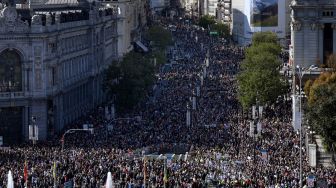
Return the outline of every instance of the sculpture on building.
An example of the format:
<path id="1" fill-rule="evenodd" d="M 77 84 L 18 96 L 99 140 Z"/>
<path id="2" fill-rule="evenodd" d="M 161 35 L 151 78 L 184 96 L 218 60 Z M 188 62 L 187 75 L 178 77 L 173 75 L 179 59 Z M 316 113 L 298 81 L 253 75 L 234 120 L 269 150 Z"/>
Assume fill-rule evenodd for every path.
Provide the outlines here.
<path id="1" fill-rule="evenodd" d="M 32 25 L 42 25 L 42 20 L 41 15 L 34 15 L 32 18 L 32 23 L 31 21 Z"/>
<path id="2" fill-rule="evenodd" d="M 19 15 L 18 15 L 15 7 L 9 6 L 7 6 L 0 10 L 0 33 L 17 32 L 27 32 L 29 31 L 29 27 L 27 23 L 21 20 Z"/>
<path id="3" fill-rule="evenodd" d="M 301 26 L 302 26 L 300 21 L 296 20 L 294 20 L 291 22 L 292 30 L 297 31 L 301 30 Z"/>
<path id="4" fill-rule="evenodd" d="M 310 27 L 311 25 L 311 30 L 316 30 L 317 26 L 318 28 L 318 23 L 314 22 L 312 23 L 311 23 Z"/>

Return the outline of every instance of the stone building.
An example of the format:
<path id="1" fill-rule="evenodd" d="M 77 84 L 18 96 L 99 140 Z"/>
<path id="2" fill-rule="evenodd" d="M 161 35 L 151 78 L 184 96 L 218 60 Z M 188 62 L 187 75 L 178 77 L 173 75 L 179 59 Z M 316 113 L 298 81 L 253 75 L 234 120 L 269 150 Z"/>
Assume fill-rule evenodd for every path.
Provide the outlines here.
<path id="1" fill-rule="evenodd" d="M 291 35 L 290 58 L 290 62 L 307 68 L 313 65 L 326 62 L 328 56 L 336 52 L 336 5 L 334 0 L 293 0 L 290 5 L 291 11 Z"/>
<path id="2" fill-rule="evenodd" d="M 105 98 L 102 88 L 102 73 L 112 61 L 118 58 L 117 42 L 117 23 L 116 10 L 100 6 L 96 3 L 83 2 L 63 5 L 53 0 L 49 0 L 42 6 L 32 8 L 27 5 L 7 6 L 2 5 L 0 9 L 0 110 L 0 133 L 5 144 L 12 144 L 28 139 L 28 127 L 32 122 L 30 117 L 35 117 L 36 124 L 39 128 L 39 140 L 45 139 L 61 130 L 63 126 L 73 121 L 103 102 Z"/>
<path id="3" fill-rule="evenodd" d="M 232 13 L 231 0 L 219 0 L 217 7 L 217 19 L 223 23 L 225 23 L 229 25 L 231 25 L 231 23 L 232 17 L 231 19 Z"/>
<path id="4" fill-rule="evenodd" d="M 142 32 L 144 28 L 147 24 L 147 18 L 149 11 L 149 6 L 148 1 L 144 0 L 120 0 L 118 1 L 102 1 L 102 4 L 104 4 L 108 7 L 114 7 L 118 10 L 117 13 L 117 23 L 118 45 L 118 57 L 121 58 L 127 53 L 133 50 L 134 44 L 137 45 L 145 51 L 148 51 L 147 47 L 141 42 L 141 38 Z"/>
<path id="5" fill-rule="evenodd" d="M 250 45 L 254 33 L 259 32 L 263 32 L 270 31 L 276 33 L 281 43 L 285 46 L 287 41 L 286 40 L 288 36 L 289 32 L 289 6 L 290 0 L 262 0 L 258 1 L 252 0 L 233 0 L 231 3 L 232 12 L 231 17 L 231 28 L 233 40 L 237 42 L 242 45 Z"/>

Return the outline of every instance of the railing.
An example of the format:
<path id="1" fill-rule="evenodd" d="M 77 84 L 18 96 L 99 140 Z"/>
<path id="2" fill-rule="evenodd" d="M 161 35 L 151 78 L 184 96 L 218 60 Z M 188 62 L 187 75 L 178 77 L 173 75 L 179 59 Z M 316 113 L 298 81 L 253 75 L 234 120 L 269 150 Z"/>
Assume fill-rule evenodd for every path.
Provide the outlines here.
<path id="1" fill-rule="evenodd" d="M 0 92 L 0 99 L 4 99 L 15 98 L 24 98 L 25 96 L 25 92 Z"/>

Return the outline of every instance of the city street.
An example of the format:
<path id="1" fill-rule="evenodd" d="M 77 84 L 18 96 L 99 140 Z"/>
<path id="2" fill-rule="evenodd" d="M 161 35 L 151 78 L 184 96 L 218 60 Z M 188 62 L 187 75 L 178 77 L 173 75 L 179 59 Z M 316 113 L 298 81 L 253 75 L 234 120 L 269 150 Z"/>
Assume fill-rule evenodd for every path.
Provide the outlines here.
<path id="1" fill-rule="evenodd" d="M 108 172 L 112 172 L 112 178 L 115 187 L 177 187 L 193 188 L 214 187 L 292 187 L 299 187 L 299 135 L 293 129 L 291 122 L 291 102 L 286 99 L 279 100 L 274 106 L 265 106 L 259 120 L 262 126 L 251 133 L 250 126 L 251 117 L 246 117 L 237 99 L 237 74 L 240 70 L 240 65 L 244 57 L 244 48 L 226 42 L 218 36 L 209 34 L 208 30 L 201 29 L 183 20 L 173 21 L 162 18 L 159 23 L 163 26 L 174 25 L 173 37 L 174 43 L 167 62 L 156 75 L 156 86 L 150 91 L 146 100 L 138 105 L 128 114 L 118 114 L 118 118 L 130 118 L 111 121 L 105 119 L 104 107 L 98 108 L 66 128 L 71 129 L 82 128 L 82 124 L 93 124 L 93 133 L 87 131 L 70 133 L 63 140 L 65 150 L 61 151 L 60 135 L 48 142 L 40 142 L 35 145 L 30 143 L 0 150 L 0 187 L 6 187 L 8 170 L 12 170 L 15 187 L 23 187 L 27 178 L 27 187 L 62 187 L 70 182 L 75 187 L 84 187 L 95 188 L 104 186 Z M 317 178 L 323 178 L 335 186 L 336 170 L 317 167 L 313 169 L 308 166 L 306 155 L 306 146 L 302 145 L 304 185 L 308 175 L 313 172 Z M 108 124 L 113 125 L 113 129 L 108 130 Z"/>

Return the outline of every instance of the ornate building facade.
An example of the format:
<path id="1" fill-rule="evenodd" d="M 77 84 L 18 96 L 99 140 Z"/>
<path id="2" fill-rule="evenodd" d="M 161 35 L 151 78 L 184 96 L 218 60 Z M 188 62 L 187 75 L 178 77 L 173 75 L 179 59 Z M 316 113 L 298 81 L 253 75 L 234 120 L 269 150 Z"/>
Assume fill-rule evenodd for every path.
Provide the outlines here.
<path id="1" fill-rule="evenodd" d="M 291 35 L 290 58 L 290 62 L 303 67 L 308 67 L 322 63 L 325 63 L 329 55 L 336 53 L 336 6 L 334 1 L 328 0 L 293 0 L 290 5 L 291 11 Z"/>
<path id="2" fill-rule="evenodd" d="M 61 130 L 63 126 L 73 121 L 86 113 L 106 99 L 102 90 L 103 71 L 118 57 L 117 23 L 116 10 L 89 3 L 62 6 L 62 5 L 55 6 L 54 2 L 48 1 L 45 6 L 38 8 L 4 6 L 0 8 L 0 115 L 0 136 L 3 136 L 3 143 L 8 144 L 18 143 L 28 139 L 28 127 L 33 116 L 36 120 L 35 123 L 38 127 L 39 139 L 45 139 L 49 136 Z"/>

